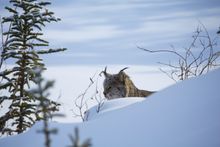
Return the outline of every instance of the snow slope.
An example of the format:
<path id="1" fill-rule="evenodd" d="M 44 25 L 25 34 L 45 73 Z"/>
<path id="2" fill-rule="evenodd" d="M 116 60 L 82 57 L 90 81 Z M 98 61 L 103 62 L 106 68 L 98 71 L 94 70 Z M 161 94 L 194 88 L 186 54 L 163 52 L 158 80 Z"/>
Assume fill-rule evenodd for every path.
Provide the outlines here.
<path id="1" fill-rule="evenodd" d="M 220 147 L 220 97 L 219 89 L 220 77 L 220 68 L 204 76 L 199 77 L 181 82 L 157 93 L 151 96 L 145 100 L 119 109 L 111 110 L 109 108 L 112 105 L 117 108 L 117 100 L 113 101 L 114 102 L 109 101 L 110 105 L 107 104 L 108 106 L 109 111 L 96 118 L 84 123 L 74 123 L 70 124 L 58 123 L 50 123 L 51 127 L 55 127 L 59 129 L 58 135 L 52 135 L 52 147 L 65 147 L 71 144 L 68 135 L 73 133 L 74 128 L 78 127 L 80 131 L 80 137 L 82 141 L 90 137 L 94 147 L 176 147 Z M 0 147 L 43 147 L 43 135 L 35 132 L 42 127 L 42 123 L 38 123 L 26 133 L 19 135 L 0 139 Z M 118 99 L 120 102 L 118 108 L 121 105 L 122 99 Z M 126 99 L 124 99 L 126 104 Z"/>
<path id="2" fill-rule="evenodd" d="M 104 103 L 104 105 L 100 107 L 98 105 L 94 106 L 90 109 L 89 110 L 86 114 L 85 117 L 87 120 L 93 120 L 99 118 L 104 116 L 102 115 L 107 115 L 107 113 L 108 113 L 115 110 L 123 108 L 136 103 L 138 102 L 142 102 L 142 101 L 147 99 L 143 98 L 139 98 L 141 97 L 134 98 L 136 97 L 132 98 L 134 97 L 130 98 L 131 97 L 127 98 L 114 99 L 110 101 Z M 100 108 L 99 112 L 97 112 L 99 108 Z"/>
<path id="3" fill-rule="evenodd" d="M 106 65 L 91 65 L 75 66 L 72 65 L 68 66 L 49 66 L 45 72 L 44 75 L 46 79 L 55 80 L 55 87 L 50 91 L 51 93 L 50 98 L 62 104 L 60 108 L 60 113 L 65 114 L 66 118 L 65 119 L 61 118 L 55 118 L 56 121 L 63 122 L 81 122 L 80 118 L 73 117 L 73 109 L 75 113 L 78 110 L 74 108 L 75 99 L 86 89 L 90 82 L 89 78 L 94 76 L 96 72 L 95 81 L 98 77 L 98 90 L 103 92 L 103 84 L 104 76 L 100 77 L 98 76 L 100 72 L 104 69 Z M 107 71 L 112 74 L 117 73 L 125 67 L 130 67 L 125 71 L 130 77 L 138 88 L 142 89 L 146 89 L 152 91 L 157 91 L 163 89 L 168 86 L 175 82 L 169 78 L 163 73 L 159 70 L 160 66 L 154 66 L 132 65 L 108 65 Z M 86 97 L 91 97 L 94 93 L 96 89 L 96 84 L 94 84 L 87 93 Z M 93 106 L 97 103 L 89 101 L 89 107 Z M 57 98 L 60 96 L 59 100 Z"/>

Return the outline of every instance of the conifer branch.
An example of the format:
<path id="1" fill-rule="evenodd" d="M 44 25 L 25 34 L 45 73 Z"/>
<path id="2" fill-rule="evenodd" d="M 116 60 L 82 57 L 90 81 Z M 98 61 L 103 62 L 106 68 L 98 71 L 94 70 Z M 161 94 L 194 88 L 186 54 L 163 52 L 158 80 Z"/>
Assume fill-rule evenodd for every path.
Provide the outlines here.
<path id="1" fill-rule="evenodd" d="M 65 48 L 61 48 L 59 49 L 52 49 L 44 50 L 36 51 L 37 54 L 44 54 L 55 53 L 63 51 L 64 51 L 68 50 Z"/>
<path id="2" fill-rule="evenodd" d="M 49 42 L 40 38 L 43 34 L 41 28 L 45 26 L 48 23 L 52 22 L 56 22 L 61 19 L 54 17 L 54 13 L 45 8 L 46 6 L 51 4 L 50 2 L 34 0 L 21 0 L 9 0 L 12 6 L 8 6 L 4 8 L 12 15 L 8 17 L 3 17 L 1 22 L 2 44 L 1 57 L 0 68 L 4 61 L 10 60 L 14 61 L 13 67 L 9 69 L 7 68 L 0 72 L 0 77 L 2 78 L 0 86 L 0 90 L 3 90 L 7 92 L 7 95 L 0 97 L 0 104 L 3 104 L 6 100 L 10 100 L 9 108 L 6 113 L 0 116 L 1 120 L 1 130 L 5 130 L 0 133 L 6 133 L 10 134 L 17 133 L 21 133 L 32 126 L 36 122 L 45 118 L 38 115 L 44 113 L 44 110 L 48 114 L 58 110 L 58 104 L 45 98 L 44 102 L 48 104 L 46 109 L 39 109 L 38 105 L 42 100 L 30 90 L 36 82 L 35 79 L 37 77 L 36 68 L 46 69 L 42 59 L 40 58 L 40 54 L 45 54 L 54 53 L 67 50 L 65 48 L 57 49 L 42 50 L 40 47 L 49 45 Z M 3 24 L 9 24 L 9 30 L 3 33 Z M 47 90 L 54 82 L 48 82 L 42 90 Z M 8 126 L 3 125 L 7 122 Z"/>

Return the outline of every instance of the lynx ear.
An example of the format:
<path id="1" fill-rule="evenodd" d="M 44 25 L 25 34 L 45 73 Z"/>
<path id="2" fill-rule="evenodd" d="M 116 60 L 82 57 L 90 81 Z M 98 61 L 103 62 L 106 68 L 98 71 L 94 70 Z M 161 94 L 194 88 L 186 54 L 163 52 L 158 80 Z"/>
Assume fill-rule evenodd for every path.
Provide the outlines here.
<path id="1" fill-rule="evenodd" d="M 123 71 L 129 68 L 127 67 L 123 68 L 123 69 L 119 71 L 118 75 L 119 81 L 124 82 L 125 82 L 126 76 L 125 72 Z"/>
<path id="2" fill-rule="evenodd" d="M 118 80 L 123 83 L 125 82 L 126 74 L 122 71 L 118 73 L 117 76 Z"/>
<path id="3" fill-rule="evenodd" d="M 128 69 L 128 67 L 126 67 L 124 68 L 118 72 L 120 73 L 118 74 L 123 73 L 124 70 Z"/>
<path id="4" fill-rule="evenodd" d="M 101 72 L 100 75 L 103 73 L 105 77 L 109 77 L 111 75 L 107 73 L 107 65 L 104 70 L 104 71 Z"/>

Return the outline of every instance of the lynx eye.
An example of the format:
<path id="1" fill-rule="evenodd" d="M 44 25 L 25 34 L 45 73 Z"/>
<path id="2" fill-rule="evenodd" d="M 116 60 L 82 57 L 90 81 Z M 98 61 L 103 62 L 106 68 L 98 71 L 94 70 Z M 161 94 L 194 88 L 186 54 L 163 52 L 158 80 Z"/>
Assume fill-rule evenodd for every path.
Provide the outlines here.
<path id="1" fill-rule="evenodd" d="M 108 90 L 112 89 L 111 88 L 111 86 L 106 89 Z"/>

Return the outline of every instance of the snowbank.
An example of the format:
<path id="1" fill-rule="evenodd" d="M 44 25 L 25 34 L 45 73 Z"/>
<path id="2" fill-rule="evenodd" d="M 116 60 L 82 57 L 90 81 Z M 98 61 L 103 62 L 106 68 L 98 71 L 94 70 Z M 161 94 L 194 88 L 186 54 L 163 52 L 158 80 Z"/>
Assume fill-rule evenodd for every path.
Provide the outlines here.
<path id="1" fill-rule="evenodd" d="M 101 107 L 97 106 L 95 106 L 88 110 L 86 116 L 85 114 L 85 118 L 87 118 L 87 120 L 92 120 L 108 115 L 108 113 L 111 113 L 111 111 L 115 111 L 115 110 L 123 108 L 136 103 L 139 102 L 140 102 L 146 99 L 146 98 L 135 97 L 132 97 L 128 98 L 124 98 L 114 99 L 110 101 L 105 102 Z M 101 108 L 100 109 L 100 110 L 97 109 Z"/>
<path id="2" fill-rule="evenodd" d="M 47 69 L 44 73 L 44 79 L 55 80 L 55 87 L 50 91 L 51 93 L 50 98 L 62 104 L 60 108 L 60 113 L 65 114 L 65 119 L 57 117 L 57 118 L 53 119 L 60 122 L 79 122 L 82 120 L 79 118 L 73 117 L 73 111 L 78 113 L 78 109 L 74 108 L 75 99 L 86 89 L 89 84 L 90 80 L 89 78 L 95 76 L 94 80 L 98 79 L 98 90 L 103 92 L 103 84 L 104 76 L 100 77 L 98 76 L 100 72 L 104 69 L 106 65 L 81 65 L 79 66 L 67 65 L 65 66 L 51 66 L 47 67 Z M 121 69 L 125 67 L 130 67 L 126 72 L 130 77 L 138 88 L 147 90 L 152 91 L 157 91 L 165 88 L 174 83 L 174 81 L 169 78 L 163 73 L 159 71 L 160 66 L 154 66 L 132 65 L 108 65 L 108 72 L 113 74 L 114 73 L 118 73 Z M 91 97 L 94 93 L 96 89 L 96 84 L 94 84 L 87 93 L 87 97 Z M 89 101 L 87 106 L 91 107 L 97 103 L 96 102 Z M 100 96 L 104 97 L 103 95 Z"/>
<path id="3" fill-rule="evenodd" d="M 220 69 L 219 69 L 204 76 L 184 81 L 154 94 L 145 100 L 122 108 L 110 111 L 111 100 L 108 104 L 109 111 L 96 119 L 83 123 L 66 124 L 60 123 L 49 123 L 52 128 L 58 128 L 59 130 L 58 134 L 52 136 L 52 147 L 64 147 L 71 144 L 68 134 L 73 134 L 74 127 L 78 127 L 80 131 L 80 137 L 82 141 L 90 137 L 94 147 L 159 147 L 163 146 L 168 147 L 210 147 L 220 147 L 220 97 L 219 91 L 220 75 Z M 43 147 L 43 134 L 37 134 L 36 131 L 42 128 L 42 123 L 37 123 L 34 127 L 27 132 L 23 134 L 11 137 L 0 139 L 0 146 L 3 147 Z M 123 100 L 118 98 L 119 103 L 118 106 L 119 108 Z M 117 106 L 117 100 L 112 103 Z"/>

